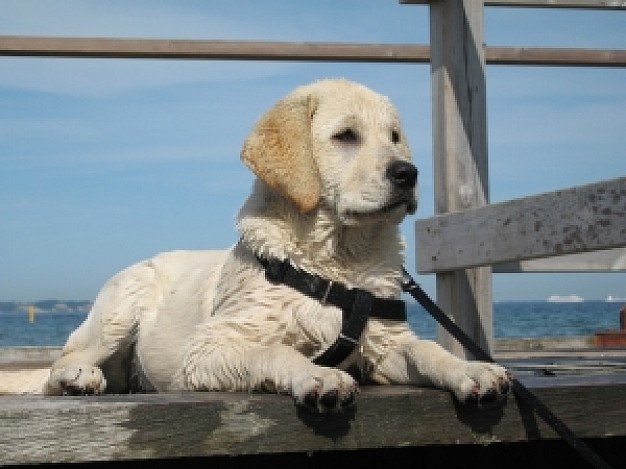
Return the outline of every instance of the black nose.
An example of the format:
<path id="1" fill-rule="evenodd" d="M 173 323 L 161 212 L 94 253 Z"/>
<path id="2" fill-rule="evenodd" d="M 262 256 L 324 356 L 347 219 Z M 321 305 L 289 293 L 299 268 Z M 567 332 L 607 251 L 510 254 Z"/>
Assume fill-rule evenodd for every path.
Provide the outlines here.
<path id="1" fill-rule="evenodd" d="M 418 170 L 413 164 L 402 161 L 394 161 L 387 167 L 386 174 L 387 178 L 397 187 L 401 189 L 409 189 L 415 187 L 418 174 Z"/>

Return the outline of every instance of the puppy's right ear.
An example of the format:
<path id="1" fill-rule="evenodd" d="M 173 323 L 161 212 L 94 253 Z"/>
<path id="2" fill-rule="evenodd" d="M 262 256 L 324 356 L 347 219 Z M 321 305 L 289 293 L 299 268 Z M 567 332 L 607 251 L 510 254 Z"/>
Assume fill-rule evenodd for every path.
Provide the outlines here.
<path id="1" fill-rule="evenodd" d="M 313 157 L 311 127 L 312 117 L 317 107 L 317 101 L 309 95 L 296 95 L 287 97 L 280 101 L 259 120 L 244 143 L 241 153 L 242 160 L 256 175 L 275 191 L 293 201 L 301 212 L 308 212 L 317 206 L 321 191 L 321 183 L 318 169 Z"/>

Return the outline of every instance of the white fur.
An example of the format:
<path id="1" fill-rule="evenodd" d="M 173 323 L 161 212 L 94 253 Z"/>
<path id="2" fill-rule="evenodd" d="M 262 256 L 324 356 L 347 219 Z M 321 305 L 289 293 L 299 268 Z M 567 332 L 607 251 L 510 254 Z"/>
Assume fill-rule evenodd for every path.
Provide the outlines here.
<path id="1" fill-rule="evenodd" d="M 42 373 L 0 375 L 0 392 L 29 392 L 60 394 L 68 390 L 100 393 L 127 391 L 131 382 L 145 390 L 168 391 L 176 390 L 229 391 L 258 390 L 291 393 L 298 404 L 311 404 L 323 412 L 338 409 L 352 400 L 358 384 L 344 370 L 355 363 L 370 381 L 385 384 L 408 384 L 436 386 L 452 390 L 460 399 L 507 393 L 509 376 L 501 366 L 458 359 L 433 342 L 417 338 L 406 322 L 370 318 L 356 351 L 336 369 L 317 366 L 310 361 L 335 341 L 341 327 L 341 312 L 337 307 L 325 305 L 283 285 L 268 282 L 255 254 L 287 259 L 296 267 L 348 286 L 365 289 L 380 297 L 399 298 L 404 245 L 397 224 L 416 207 L 416 189 L 405 191 L 406 201 L 388 208 L 398 195 L 385 172 L 392 161 L 410 161 L 411 156 L 396 110 L 384 97 L 360 85 L 343 80 L 324 80 L 297 89 L 286 98 L 287 103 L 306 97 L 315 101 L 310 119 L 311 157 L 319 172 L 319 199 L 313 210 L 300 210 L 288 195 L 269 187 L 260 175 L 238 216 L 239 242 L 227 251 L 167 252 L 127 268 L 110 279 L 101 290 L 86 321 L 70 336 L 60 358 L 43 379 Z M 341 142 L 336 135 L 349 127 L 359 136 L 355 142 Z"/>

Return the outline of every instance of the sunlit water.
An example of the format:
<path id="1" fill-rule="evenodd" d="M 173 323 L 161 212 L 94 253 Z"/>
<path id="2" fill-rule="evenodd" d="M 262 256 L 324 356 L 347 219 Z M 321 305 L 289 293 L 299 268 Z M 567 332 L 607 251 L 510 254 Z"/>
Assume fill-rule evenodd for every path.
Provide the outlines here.
<path id="1" fill-rule="evenodd" d="M 546 337 L 563 336 L 589 336 L 598 331 L 619 328 L 619 310 L 624 305 L 618 302 L 588 301 L 576 303 L 552 303 L 544 301 L 516 301 L 494 303 L 494 334 L 496 338 Z M 71 332 L 85 319 L 86 314 L 82 312 L 38 312 L 31 323 L 26 312 L 0 312 L 0 346 L 54 346 L 63 345 Z M 409 323 L 419 336 L 425 338 L 436 338 L 436 325 L 434 319 L 417 304 L 409 303 L 408 308 Z"/>

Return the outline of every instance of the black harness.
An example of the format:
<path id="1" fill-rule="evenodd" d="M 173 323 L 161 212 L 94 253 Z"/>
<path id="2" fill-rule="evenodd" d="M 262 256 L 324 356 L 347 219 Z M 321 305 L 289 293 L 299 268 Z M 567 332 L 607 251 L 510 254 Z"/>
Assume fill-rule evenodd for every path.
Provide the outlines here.
<path id="1" fill-rule="evenodd" d="M 257 258 L 265 270 L 266 278 L 273 283 L 282 283 L 325 304 L 329 304 L 340 308 L 343 313 L 342 327 L 338 338 L 331 346 L 314 360 L 316 364 L 333 367 L 337 366 L 350 355 L 358 343 L 369 317 L 406 321 L 406 307 L 402 300 L 379 298 L 364 290 L 356 288 L 349 289 L 342 285 L 295 268 L 286 260 Z M 529 390 L 519 380 L 512 378 L 512 388 L 514 395 L 528 405 L 558 434 L 589 463 L 596 468 L 610 469 L 611 467 L 580 439 Z M 449 332 L 478 359 L 493 363 L 492 357 L 478 346 L 469 336 L 448 317 L 411 277 L 406 270 L 403 270 L 402 290 L 413 297 Z"/>
<path id="2" fill-rule="evenodd" d="M 293 267 L 288 260 L 257 258 L 264 268 L 266 277 L 271 283 L 282 283 L 324 304 L 335 306 L 341 309 L 343 315 L 341 331 L 336 341 L 320 355 L 314 359 L 314 363 L 325 366 L 335 367 L 344 361 L 352 352 L 359 341 L 367 322 L 370 317 L 400 321 L 407 321 L 405 302 L 401 300 L 377 297 L 365 290 L 357 288 L 349 289 L 343 285 Z"/>

